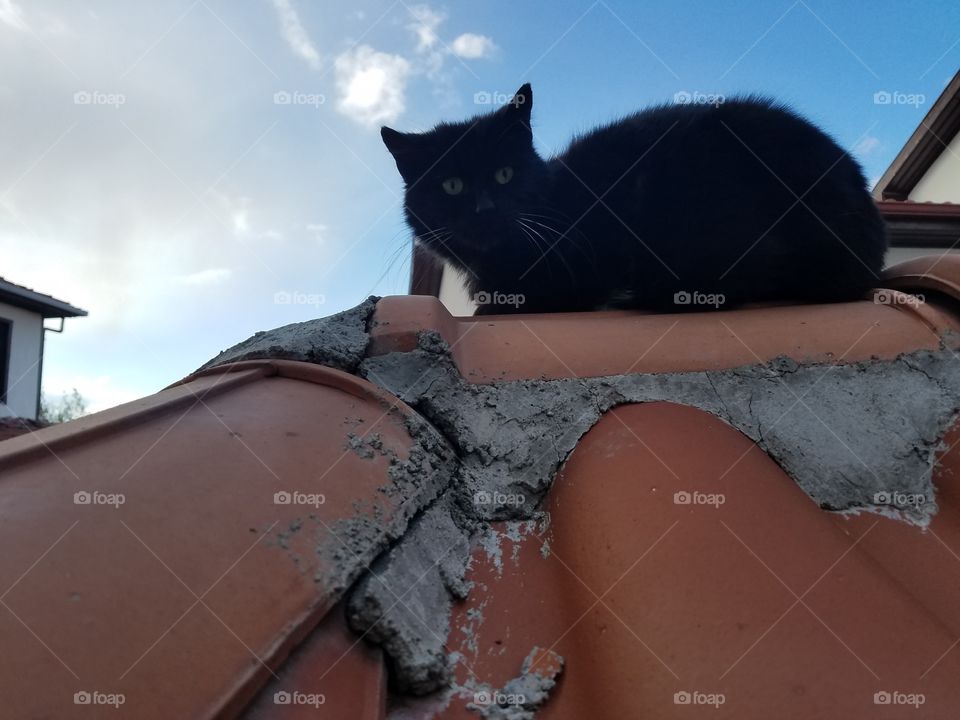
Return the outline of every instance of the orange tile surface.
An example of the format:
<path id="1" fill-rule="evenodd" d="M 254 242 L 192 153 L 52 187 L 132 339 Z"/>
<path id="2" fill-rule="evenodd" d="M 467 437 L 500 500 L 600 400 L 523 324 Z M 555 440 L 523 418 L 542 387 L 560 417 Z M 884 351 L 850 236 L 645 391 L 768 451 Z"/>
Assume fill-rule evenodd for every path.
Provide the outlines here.
<path id="1" fill-rule="evenodd" d="M 960 551 L 953 504 L 927 534 L 894 520 L 867 515 L 849 520 L 821 511 L 750 441 L 706 412 L 667 403 L 618 407 L 606 415 L 581 441 L 554 484 L 546 509 L 552 519 L 545 530 L 529 522 L 518 544 L 502 535 L 500 566 L 478 546 L 471 578 L 477 584 L 467 603 L 458 608 L 453 625 L 471 627 L 471 638 L 454 636 L 454 648 L 465 655 L 456 672 L 462 685 L 474 679 L 499 687 L 516 674 L 531 647 L 549 647 L 567 660 L 559 686 L 538 718 L 684 718 L 697 711 L 682 700 L 715 704 L 698 709 L 716 718 L 900 718 L 913 708 L 876 705 L 874 695 L 885 692 L 924 695 L 921 717 L 954 718 L 960 695 L 954 679 L 960 670 L 960 652 L 948 652 L 959 636 L 960 561 L 940 540 Z M 701 504 L 679 504 L 675 493 L 701 493 Z M 467 718 L 473 715 L 457 709 L 444 717 Z M 470 618 L 470 609 L 482 610 L 482 622 Z"/>
<path id="2" fill-rule="evenodd" d="M 388 669 L 380 653 L 345 627 L 335 553 L 357 552 L 338 534 L 342 521 L 359 516 L 384 533 L 417 503 L 390 493 L 389 452 L 407 458 L 411 409 L 369 383 L 339 371 L 294 361 L 255 361 L 207 371 L 146 399 L 0 443 L 0 638 L 0 715 L 13 718 L 245 718 L 252 720 L 385 717 Z M 551 676 L 564 664 L 541 718 L 902 718 L 955 718 L 960 702 L 960 506 L 956 425 L 946 439 L 936 475 L 939 511 L 928 530 L 874 515 L 844 517 L 822 511 L 752 442 L 710 413 L 660 401 L 612 409 L 582 438 L 544 502 L 549 522 L 493 523 L 499 542 L 474 545 L 470 596 L 456 604 L 448 648 L 464 655 L 454 670 L 463 695 L 452 697 L 438 718 L 478 717 L 464 708 L 474 684 L 503 688 L 533 652 L 535 670 Z M 411 350 L 422 330 L 435 330 L 447 341 L 460 372 L 471 382 L 731 368 L 783 356 L 825 364 L 889 358 L 918 349 L 955 348 L 960 292 L 960 258 L 914 260 L 887 273 L 876 296 L 857 303 L 800 307 L 751 307 L 726 312 L 659 315 L 626 312 L 470 318 L 452 318 L 433 297 L 386 298 L 376 308 L 368 355 Z M 349 433 L 368 434 L 375 428 L 386 450 L 366 458 L 348 448 Z M 274 499 L 282 491 L 324 496 L 310 512 Z M 75 703 L 75 693 L 99 693 L 99 701 L 124 698 L 118 710 Z M 285 691 L 325 698 L 315 707 L 272 700 Z"/>

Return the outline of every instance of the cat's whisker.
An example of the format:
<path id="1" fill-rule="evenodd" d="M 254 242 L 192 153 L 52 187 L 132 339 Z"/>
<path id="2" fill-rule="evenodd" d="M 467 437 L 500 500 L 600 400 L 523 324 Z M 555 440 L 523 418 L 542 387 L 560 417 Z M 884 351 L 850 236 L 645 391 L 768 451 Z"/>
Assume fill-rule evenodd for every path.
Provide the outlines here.
<path id="1" fill-rule="evenodd" d="M 527 227 L 521 223 L 519 219 L 514 218 L 514 221 L 520 229 L 526 239 L 533 245 L 537 252 L 544 254 L 548 251 L 540 244 L 538 239 L 534 237 Z"/>
<path id="2" fill-rule="evenodd" d="M 539 240 L 532 234 L 531 229 L 524 225 L 515 218 L 514 220 L 517 224 L 525 238 L 532 244 L 535 249 L 542 257 L 547 258 L 550 252 L 549 244 L 546 248 L 540 244 Z M 543 264 L 549 273 L 551 280 L 555 280 L 554 268 L 552 263 L 548 260 Z"/>
<path id="3" fill-rule="evenodd" d="M 377 279 L 366 293 L 368 295 L 374 294 L 374 289 L 390 274 L 399 259 L 409 260 L 409 254 L 411 243 L 409 236 L 409 229 L 403 228 L 394 235 L 390 242 L 392 243 L 395 238 L 402 233 L 406 236 L 406 241 L 401 244 L 392 251 L 387 257 L 385 261 L 386 267 Z"/>
<path id="4" fill-rule="evenodd" d="M 562 231 L 555 227 L 543 223 L 537 220 L 528 213 L 524 213 L 519 216 L 528 223 L 532 223 L 557 236 L 557 240 L 550 245 L 555 246 L 561 242 L 564 237 L 573 239 L 566 231 Z M 572 242 L 571 246 L 579 251 L 587 261 L 591 263 L 595 270 L 597 269 L 596 257 L 595 252 L 588 254 L 577 242 Z M 556 251 L 559 257 L 563 255 L 560 251 Z M 589 249 L 593 250 L 592 244 Z M 582 233 L 577 232 L 583 237 Z"/>
<path id="5" fill-rule="evenodd" d="M 417 236 L 417 240 L 422 244 L 426 246 L 436 245 L 440 245 L 446 248 L 448 242 L 453 236 L 453 232 L 445 227 L 440 227 Z"/>
<path id="6" fill-rule="evenodd" d="M 574 231 L 577 236 L 589 241 L 588 236 L 584 234 L 570 217 L 558 211 L 553 211 L 553 214 L 534 213 L 527 210 L 523 214 L 533 217 L 539 218 L 550 221 L 568 227 L 568 231 Z M 543 209 L 536 206 L 534 209 Z"/>
<path id="7" fill-rule="evenodd" d="M 525 211 L 522 215 L 530 219 L 539 218 L 553 222 L 567 227 L 566 234 L 572 241 L 581 238 L 589 245 L 591 244 L 590 238 L 585 234 L 566 216 L 560 213 L 549 215 Z M 570 234 L 572 231 L 575 235 Z M 554 227 L 550 229 L 556 230 Z"/>
<path id="8" fill-rule="evenodd" d="M 452 231 L 451 231 L 445 227 L 439 227 L 421 234 L 416 237 L 422 242 L 428 242 L 440 236 L 447 235 L 452 235 Z"/>
<path id="9" fill-rule="evenodd" d="M 373 294 L 374 289 L 389 276 L 399 260 L 403 260 L 406 264 L 410 259 L 411 242 L 420 242 L 426 245 L 433 243 L 443 244 L 454 234 L 445 227 L 436 228 L 413 238 L 409 234 L 409 228 L 405 227 L 396 232 L 390 239 L 389 244 L 399 237 L 403 240 L 385 259 L 385 268 L 371 287 L 367 294 Z"/>
<path id="10" fill-rule="evenodd" d="M 562 253 L 556 250 L 557 242 L 551 244 L 548 239 L 543 236 L 538 230 L 524 224 L 522 220 L 518 219 L 517 222 L 535 234 L 545 242 L 548 246 L 545 254 L 552 252 L 562 263 L 570 275 L 575 284 L 577 279 L 571 267 L 567 262 Z"/>

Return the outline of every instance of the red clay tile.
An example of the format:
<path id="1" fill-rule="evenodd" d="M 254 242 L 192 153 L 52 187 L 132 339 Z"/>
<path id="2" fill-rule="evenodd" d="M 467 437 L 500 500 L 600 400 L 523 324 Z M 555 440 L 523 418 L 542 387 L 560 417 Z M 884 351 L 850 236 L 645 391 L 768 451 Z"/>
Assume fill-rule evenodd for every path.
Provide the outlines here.
<path id="1" fill-rule="evenodd" d="M 947 330 L 960 330 L 960 318 L 931 304 L 889 302 L 890 291 L 881 294 L 879 301 L 823 305 L 754 307 L 728 312 L 703 312 L 678 315 L 646 314 L 628 311 L 468 317 L 451 317 L 436 298 L 405 296 L 383 298 L 377 306 L 371 340 L 371 355 L 414 348 L 418 332 L 435 329 L 445 339 L 465 380 L 480 383 L 532 378 L 594 377 L 627 373 L 652 373 L 726 369 L 766 361 L 785 355 L 804 362 L 853 362 L 872 358 L 891 359 L 906 351 L 939 348 L 940 338 Z"/>
<path id="2" fill-rule="evenodd" d="M 106 717 L 291 719 L 305 717 L 383 717 L 387 671 L 380 655 L 346 631 L 333 555 L 345 550 L 336 533 L 358 513 L 383 534 L 410 509 L 410 500 L 388 492 L 391 453 L 407 458 L 411 409 L 372 385 L 342 372 L 304 363 L 269 361 L 215 368 L 143 400 L 0 444 L 0 535 L 7 553 L 0 567 L 2 707 L 8 717 L 96 717 L 99 709 L 73 703 L 75 692 L 124 693 L 124 706 Z M 581 440 L 544 501 L 550 522 L 493 523 L 499 541 L 474 547 L 470 595 L 455 607 L 448 648 L 464 655 L 455 672 L 463 690 L 438 717 L 477 718 L 465 708 L 473 687 L 505 688 L 529 660 L 532 674 L 559 680 L 538 718 L 688 718 L 700 711 L 716 718 L 953 718 L 960 699 L 955 677 L 960 671 L 960 519 L 958 427 L 947 436 L 937 473 L 939 511 L 928 530 L 874 515 L 843 517 L 822 511 L 757 445 L 710 413 L 658 401 L 610 410 Z M 368 354 L 411 350 L 421 330 L 436 330 L 448 341 L 461 372 L 472 382 L 730 368 L 786 355 L 798 360 L 841 363 L 941 347 L 959 327 L 960 257 L 910 262 L 887 273 L 876 301 L 805 307 L 759 307 L 672 316 L 622 312 L 453 319 L 433 298 L 387 298 L 377 306 Z M 326 499 L 306 516 L 301 507 L 274 503 L 274 492 L 322 493 Z M 379 433 L 384 450 L 366 458 L 348 448 L 349 434 Z M 120 506 L 75 504 L 74 492 L 123 494 Z M 319 708 L 273 702 L 274 692 L 325 696 Z M 926 303 L 906 302 L 890 290 L 930 292 Z M 920 712 L 884 699 L 920 701 Z M 701 493 L 697 504 L 676 493 Z"/>
<path id="3" fill-rule="evenodd" d="M 97 716 L 97 709 L 74 705 L 74 692 L 122 693 L 126 699 L 120 716 L 144 719 L 235 717 L 296 645 L 312 630 L 338 599 L 327 579 L 330 554 L 341 550 L 337 521 L 360 514 L 385 527 L 399 511 L 398 502 L 382 492 L 388 481 L 388 457 L 363 458 L 346 448 L 347 432 L 377 431 L 386 449 L 404 458 L 410 443 L 400 405 L 365 382 L 338 371 L 297 363 L 247 364 L 199 378 L 135 403 L 5 442 L 0 449 L 0 537 L 6 550 L 0 574 L 5 609 L 0 607 L 0 629 L 6 645 L 0 661 L 4 715 L 12 718 Z M 368 678 L 353 684 L 322 684 L 331 708 L 357 702 L 352 692 L 359 685 L 371 687 Z M 278 490 L 325 495 L 325 502 L 310 509 L 273 502 Z M 75 504 L 75 492 L 124 495 L 120 506 Z"/>
<path id="4" fill-rule="evenodd" d="M 474 593 L 456 612 L 453 627 L 470 627 L 471 633 L 456 635 L 453 648 L 464 654 L 456 675 L 462 685 L 477 680 L 499 688 L 515 675 L 531 647 L 549 648 L 567 660 L 560 684 L 538 718 L 685 718 L 699 710 L 717 718 L 904 717 L 905 709 L 874 704 L 875 692 L 923 693 L 922 717 L 951 718 L 960 702 L 960 691 L 953 679 L 960 670 L 960 653 L 948 653 L 924 676 L 958 637 L 957 561 L 933 537 L 903 523 L 871 515 L 848 520 L 820 511 L 781 470 L 747 439 L 708 413 L 667 403 L 624 406 L 608 413 L 581 441 L 553 486 L 546 509 L 551 519 L 546 531 L 529 524 L 520 543 L 501 536 L 500 568 L 482 547 L 474 551 Z M 673 496 L 680 491 L 717 496 L 716 504 L 678 504 Z M 473 717 L 455 708 L 445 718 Z M 715 707 L 693 708 L 683 701 L 710 703 Z M 470 610 L 481 611 L 481 622 L 469 617 Z"/>
<path id="5" fill-rule="evenodd" d="M 385 715 L 386 701 L 386 671 L 381 652 L 358 639 L 347 626 L 342 607 L 338 606 L 329 612 L 317 628 L 292 655 L 276 677 L 261 691 L 260 696 L 242 715 L 243 720 L 321 720 L 325 718 L 349 718 L 357 720 L 381 720 Z"/>

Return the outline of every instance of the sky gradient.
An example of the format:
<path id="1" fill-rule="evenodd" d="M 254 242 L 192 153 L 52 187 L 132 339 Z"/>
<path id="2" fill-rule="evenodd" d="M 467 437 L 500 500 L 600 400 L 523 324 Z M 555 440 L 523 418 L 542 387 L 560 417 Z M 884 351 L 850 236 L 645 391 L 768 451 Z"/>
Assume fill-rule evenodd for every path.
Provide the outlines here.
<path id="1" fill-rule="evenodd" d="M 186 375 L 221 350 L 263 329 L 338 312 L 373 294 L 399 294 L 407 290 L 409 238 L 401 216 L 401 181 L 377 133 L 381 123 L 410 131 L 487 110 L 486 97 L 508 96 L 525 81 L 533 82 L 535 143 L 545 156 L 562 149 L 573 134 L 652 103 L 759 91 L 781 99 L 820 125 L 858 158 L 872 182 L 880 176 L 960 64 L 960 5 L 954 1 L 833 3 L 825 0 L 651 3 L 630 1 L 429 3 L 295 0 L 103 0 L 0 0 L 0 275 L 87 309 L 90 317 L 70 320 L 63 335 L 48 334 L 44 389 L 52 398 L 76 386 L 96 410 L 148 394 Z"/>

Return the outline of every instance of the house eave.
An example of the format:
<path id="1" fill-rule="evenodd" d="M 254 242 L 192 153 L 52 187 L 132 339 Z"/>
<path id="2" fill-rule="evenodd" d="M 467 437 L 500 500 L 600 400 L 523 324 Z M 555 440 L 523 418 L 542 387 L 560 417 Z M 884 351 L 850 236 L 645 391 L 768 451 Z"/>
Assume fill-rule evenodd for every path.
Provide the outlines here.
<path id="1" fill-rule="evenodd" d="M 88 312 L 64 301 L 39 293 L 4 280 L 0 280 L 0 302 L 39 314 L 44 318 L 61 318 L 86 316 Z"/>
<path id="2" fill-rule="evenodd" d="M 875 186 L 873 193 L 876 200 L 907 200 L 917 184 L 943 152 L 960 130 L 960 72 L 958 72 L 938 98 Z"/>

